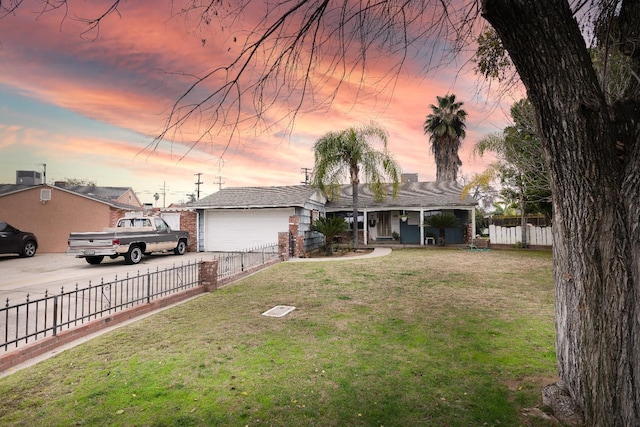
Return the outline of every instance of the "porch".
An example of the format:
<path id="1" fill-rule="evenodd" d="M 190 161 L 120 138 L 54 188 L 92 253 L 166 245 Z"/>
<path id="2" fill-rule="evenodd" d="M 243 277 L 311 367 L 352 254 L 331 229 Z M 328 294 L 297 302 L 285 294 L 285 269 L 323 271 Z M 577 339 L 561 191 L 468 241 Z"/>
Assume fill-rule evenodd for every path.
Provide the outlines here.
<path id="1" fill-rule="evenodd" d="M 443 213 L 454 214 L 460 220 L 460 227 L 445 228 L 445 245 L 464 245 L 469 243 L 476 232 L 475 227 L 475 209 L 450 209 L 428 210 L 424 209 L 414 210 L 409 209 L 393 210 L 372 210 L 366 209 L 358 213 L 358 241 L 360 246 L 404 246 L 408 247 L 415 246 L 437 246 L 440 229 L 426 226 L 426 220 L 429 216 Z M 343 217 L 350 225 L 350 230 L 337 237 L 336 242 L 340 244 L 347 244 L 351 241 L 353 222 L 353 216 L 351 212 L 334 212 L 327 214 Z"/>

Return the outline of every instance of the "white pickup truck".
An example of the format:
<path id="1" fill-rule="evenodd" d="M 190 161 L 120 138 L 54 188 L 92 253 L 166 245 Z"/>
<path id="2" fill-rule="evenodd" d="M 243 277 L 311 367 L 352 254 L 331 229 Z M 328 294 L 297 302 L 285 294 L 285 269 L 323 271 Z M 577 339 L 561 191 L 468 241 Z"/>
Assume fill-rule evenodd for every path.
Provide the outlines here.
<path id="1" fill-rule="evenodd" d="M 80 258 L 85 258 L 89 264 L 100 264 L 106 255 L 114 259 L 123 255 L 127 264 L 137 264 L 142 260 L 143 254 L 149 254 L 153 252 L 164 252 L 173 251 L 177 256 L 186 253 L 189 239 L 188 233 L 184 231 L 173 231 L 161 217 L 136 217 L 134 218 L 122 218 L 118 220 L 116 227 L 106 229 L 102 232 L 76 232 L 69 234 L 67 254 Z"/>

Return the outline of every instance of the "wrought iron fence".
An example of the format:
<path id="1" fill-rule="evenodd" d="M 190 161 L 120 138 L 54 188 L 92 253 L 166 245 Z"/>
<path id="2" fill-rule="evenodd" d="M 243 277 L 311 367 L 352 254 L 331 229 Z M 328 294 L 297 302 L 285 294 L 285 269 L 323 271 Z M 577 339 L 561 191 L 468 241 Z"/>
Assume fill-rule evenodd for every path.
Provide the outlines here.
<path id="1" fill-rule="evenodd" d="M 96 285 L 89 282 L 89 287 L 79 288 L 77 284 L 73 290 L 65 290 L 63 286 L 58 294 L 49 294 L 47 290 L 43 298 L 31 299 L 28 294 L 25 303 L 11 305 L 8 298 L 4 307 L 0 309 L 0 338 L 2 338 L 1 348 L 5 351 L 17 348 L 19 344 L 26 344 L 48 336 L 54 336 L 66 329 L 70 329 L 88 322 L 137 305 L 144 304 L 177 292 L 200 285 L 198 271 L 199 261 L 152 272 L 140 273 L 106 283 L 102 281 Z"/>
<path id="2" fill-rule="evenodd" d="M 81 288 L 76 284 L 73 290 L 65 290 L 64 286 L 59 293 L 51 294 L 46 291 L 44 297 L 31 300 L 28 294 L 24 303 L 13 304 L 7 299 L 4 307 L 0 309 L 0 351 L 8 351 L 48 336 L 54 336 L 61 331 L 79 326 L 90 321 L 194 287 L 200 286 L 199 275 L 199 261 L 169 268 L 163 270 L 149 271 L 109 282 L 101 282 L 96 285 L 89 282 L 89 287 Z M 214 258 L 218 260 L 217 280 L 222 281 L 258 266 L 266 264 L 278 259 L 280 255 L 278 244 L 272 244 L 237 252 L 215 253 Z"/>
<path id="3" fill-rule="evenodd" d="M 214 257 L 218 262 L 218 271 L 217 275 L 218 281 L 222 281 L 258 266 L 266 264 L 272 261 L 276 260 L 280 257 L 278 244 L 272 244 L 255 247 L 244 251 L 230 252 L 217 252 L 213 253 Z"/>

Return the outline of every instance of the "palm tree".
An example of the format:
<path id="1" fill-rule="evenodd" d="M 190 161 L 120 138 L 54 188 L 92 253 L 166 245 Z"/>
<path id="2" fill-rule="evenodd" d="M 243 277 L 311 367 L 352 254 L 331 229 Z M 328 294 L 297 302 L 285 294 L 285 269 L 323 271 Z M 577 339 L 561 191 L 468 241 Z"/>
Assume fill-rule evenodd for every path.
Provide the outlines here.
<path id="1" fill-rule="evenodd" d="M 333 241 L 335 236 L 349 229 L 349 225 L 341 216 L 333 216 L 331 217 L 322 217 L 313 222 L 311 226 L 311 231 L 319 232 L 325 236 L 325 247 L 327 255 L 331 255 L 333 252 Z"/>
<path id="2" fill-rule="evenodd" d="M 447 213 L 443 213 L 430 216 L 425 221 L 425 226 L 434 228 L 438 228 L 439 232 L 438 245 L 443 246 L 445 245 L 445 236 L 446 228 L 457 228 L 461 226 L 460 221 L 454 214 Z"/>
<path id="3" fill-rule="evenodd" d="M 453 94 L 442 97 L 437 95 L 438 105 L 430 105 L 433 112 L 427 116 L 424 125 L 424 132 L 429 135 L 430 145 L 435 158 L 437 171 L 436 176 L 436 182 L 456 181 L 458 169 L 462 163 L 458 155 L 458 151 L 461 145 L 461 141 L 465 136 L 465 123 L 467 112 L 461 108 L 463 104 L 462 102 L 456 102 L 456 96 Z"/>
<path id="4" fill-rule="evenodd" d="M 352 244 L 355 250 L 358 243 L 358 186 L 360 182 L 360 172 L 364 173 L 366 182 L 370 185 L 376 200 L 383 200 L 387 193 L 387 187 L 383 180 L 387 178 L 391 182 L 394 198 L 397 193 L 399 186 L 399 168 L 387 148 L 388 134 L 385 129 L 372 123 L 359 128 L 352 127 L 338 132 L 328 132 L 314 144 L 315 164 L 312 179 L 312 185 L 320 189 L 331 199 L 337 197 L 340 184 L 347 175 L 352 186 L 353 204 L 353 229 Z M 373 138 L 379 140 L 383 146 L 381 150 L 377 150 L 369 144 L 368 140 Z"/>

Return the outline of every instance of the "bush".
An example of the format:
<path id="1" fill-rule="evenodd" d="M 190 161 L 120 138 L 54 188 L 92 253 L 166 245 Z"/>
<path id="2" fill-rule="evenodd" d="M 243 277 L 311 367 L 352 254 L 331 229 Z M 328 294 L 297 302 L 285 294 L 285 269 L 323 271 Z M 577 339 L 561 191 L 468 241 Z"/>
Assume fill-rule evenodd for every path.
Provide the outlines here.
<path id="1" fill-rule="evenodd" d="M 311 230 L 318 232 L 324 235 L 327 254 L 330 255 L 333 253 L 333 241 L 336 236 L 349 228 L 349 224 L 341 217 L 334 216 L 330 217 L 322 217 L 312 223 Z"/>

